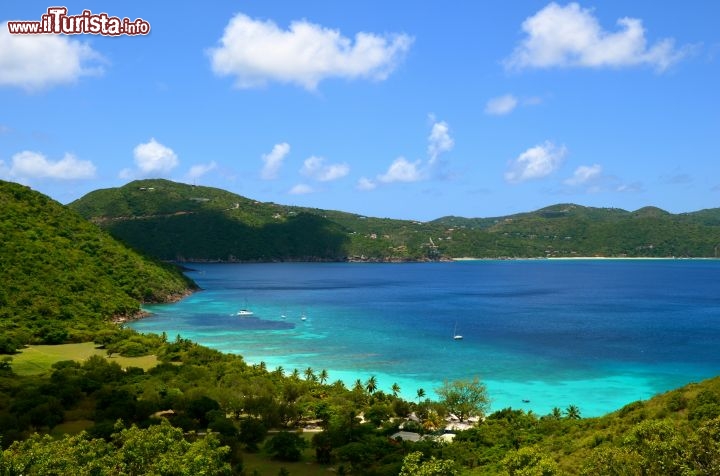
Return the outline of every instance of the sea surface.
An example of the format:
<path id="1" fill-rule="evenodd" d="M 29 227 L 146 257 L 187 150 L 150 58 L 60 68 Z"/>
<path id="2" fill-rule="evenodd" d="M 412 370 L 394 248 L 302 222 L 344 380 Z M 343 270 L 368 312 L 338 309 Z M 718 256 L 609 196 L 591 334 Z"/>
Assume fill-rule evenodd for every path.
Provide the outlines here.
<path id="1" fill-rule="evenodd" d="M 340 263 L 196 264 L 186 273 L 204 289 L 175 304 L 145 306 L 153 315 L 130 325 L 138 331 L 179 335 L 220 351 L 241 354 L 248 363 L 265 362 L 268 368 L 328 370 L 330 381 L 342 380 L 350 387 L 356 380 L 376 376 L 381 390 L 388 391 L 397 382 L 405 399 L 414 400 L 420 387 L 431 397 L 442 381 L 478 377 L 487 385 L 493 411 L 511 406 L 547 415 L 553 407 L 579 406 L 583 416 L 597 416 L 674 388 L 720 374 L 720 260 L 485 260 L 441 263 L 376 264 Z M 254 311 L 253 317 L 240 317 L 236 313 L 244 307 Z M 463 340 L 453 340 L 454 333 L 463 335 Z"/>

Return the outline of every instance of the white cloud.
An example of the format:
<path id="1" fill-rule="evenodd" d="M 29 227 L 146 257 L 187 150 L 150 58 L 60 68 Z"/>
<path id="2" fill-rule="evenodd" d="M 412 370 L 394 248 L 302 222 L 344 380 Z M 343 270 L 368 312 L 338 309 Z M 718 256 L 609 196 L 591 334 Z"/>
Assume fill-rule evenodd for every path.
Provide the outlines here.
<path id="1" fill-rule="evenodd" d="M 48 160 L 43 154 L 31 151 L 23 151 L 13 156 L 9 167 L 5 166 L 0 162 L 0 169 L 6 176 L 23 179 L 44 178 L 63 180 L 82 179 L 90 179 L 95 176 L 96 168 L 92 161 L 80 160 L 71 154 L 65 154 L 63 158 L 57 161 Z"/>
<path id="2" fill-rule="evenodd" d="M 313 193 L 314 189 L 310 186 L 306 184 L 297 184 L 289 190 L 288 194 L 299 195 Z"/>
<path id="3" fill-rule="evenodd" d="M 551 3 L 523 22 L 522 29 L 527 35 L 505 62 L 506 67 L 520 69 L 524 68 L 571 67 L 618 67 L 640 65 L 650 65 L 660 71 L 664 70 L 679 60 L 686 54 L 686 50 L 676 50 L 673 39 L 664 39 L 648 47 L 641 19 L 625 17 L 617 20 L 619 31 L 613 32 L 604 30 L 590 10 L 581 8 L 576 2 L 563 7 L 555 3 Z"/>
<path id="4" fill-rule="evenodd" d="M 591 166 L 580 166 L 574 171 L 573 176 L 564 181 L 565 184 L 573 186 L 577 186 L 589 183 L 601 177 L 602 171 L 602 166 L 598 164 L 595 164 Z"/>
<path id="5" fill-rule="evenodd" d="M 375 189 L 378 185 L 373 181 L 365 177 L 361 177 L 358 181 L 356 185 L 356 189 L 363 191 L 367 191 Z"/>
<path id="6" fill-rule="evenodd" d="M 495 115 L 506 115 L 513 111 L 518 104 L 518 99 L 510 93 L 499 97 L 492 98 L 486 103 L 485 112 L 486 114 Z"/>
<path id="7" fill-rule="evenodd" d="M 449 133 L 449 127 L 447 123 L 443 121 L 434 121 L 431 132 L 428 138 L 428 148 L 429 162 L 430 164 L 434 163 L 440 154 L 451 150 L 454 146 L 454 141 Z"/>
<path id="8" fill-rule="evenodd" d="M 298 84 L 309 90 L 314 90 L 320 81 L 330 77 L 354 78 L 386 79 L 409 49 L 414 39 L 404 34 L 378 35 L 370 33 L 358 33 L 353 41 L 339 32 L 304 20 L 292 22 L 288 30 L 281 29 L 272 21 L 255 20 L 244 14 L 237 14 L 228 23 L 220 40 L 221 47 L 208 49 L 213 71 L 218 75 L 234 75 L 236 87 L 243 88 L 262 86 L 269 81 Z"/>
<path id="9" fill-rule="evenodd" d="M 261 178 L 265 180 L 269 180 L 277 178 L 278 173 L 284 159 L 290 150 L 290 145 L 284 142 L 274 145 L 274 146 L 271 152 L 262 156 L 262 160 L 264 164 L 261 174 Z"/>
<path id="10" fill-rule="evenodd" d="M 149 142 L 140 144 L 134 148 L 134 158 L 141 174 L 146 176 L 150 175 L 165 174 L 169 172 L 179 164 L 177 156 L 173 150 L 156 141 L 153 137 Z"/>
<path id="11" fill-rule="evenodd" d="M 633 183 L 617 185 L 616 190 L 617 192 L 626 193 L 635 193 L 643 191 L 643 186 L 641 182 L 633 182 Z"/>
<path id="12" fill-rule="evenodd" d="M 0 25 L 0 86 L 20 87 L 28 91 L 40 90 L 55 85 L 73 83 L 82 76 L 102 74 L 102 67 L 88 65 L 92 62 L 103 61 L 102 56 L 85 43 L 72 39 L 68 36 L 44 34 L 40 35 L 13 35 L 8 32 L 7 21 Z"/>
<path id="13" fill-rule="evenodd" d="M 187 175 L 187 179 L 193 180 L 197 179 L 209 172 L 217 168 L 217 164 L 214 160 L 209 163 L 205 164 L 198 164 L 191 167 Z"/>
<path id="14" fill-rule="evenodd" d="M 378 176 L 378 180 L 383 183 L 402 182 L 415 182 L 423 179 L 423 175 L 419 168 L 420 164 L 420 161 L 410 162 L 403 157 L 399 157 L 392 163 L 385 174 Z"/>
<path id="15" fill-rule="evenodd" d="M 533 147 L 524 152 L 514 160 L 510 162 L 509 169 L 505 174 L 505 178 L 508 182 L 515 183 L 523 182 L 529 180 L 542 178 L 549 175 L 559 167 L 567 152 L 566 146 L 556 147 L 552 142 L 546 141 L 544 144 Z"/>
<path id="16" fill-rule="evenodd" d="M 318 181 L 324 182 L 336 180 L 345 176 L 349 173 L 350 169 L 349 165 L 342 163 L 325 165 L 325 159 L 321 157 L 313 156 L 305 160 L 301 169 L 300 172 L 304 175 Z"/>

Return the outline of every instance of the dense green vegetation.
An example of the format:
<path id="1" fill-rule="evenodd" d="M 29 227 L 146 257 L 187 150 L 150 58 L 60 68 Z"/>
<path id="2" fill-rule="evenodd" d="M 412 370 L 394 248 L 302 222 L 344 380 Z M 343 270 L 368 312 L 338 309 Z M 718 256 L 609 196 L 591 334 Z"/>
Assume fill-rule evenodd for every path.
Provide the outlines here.
<path id="1" fill-rule="evenodd" d="M 55 343 L 91 340 L 95 331 L 106 326 L 109 320 L 133 317 L 139 312 L 141 302 L 163 302 L 183 294 L 193 284 L 173 267 L 135 253 L 71 210 L 43 195 L 17 184 L 0 181 L 0 312 L 0 352 L 12 351 L 20 345 L 30 343 Z"/>
<path id="2" fill-rule="evenodd" d="M 0 432 L 5 450 L 0 457 L 0 474 L 62 474 L 65 468 L 80 468 L 73 474 L 198 474 L 198 464 L 208 465 L 206 474 L 279 474 L 262 468 L 282 468 L 289 474 L 323 474 L 331 467 L 337 474 L 368 475 L 553 475 L 558 474 L 713 475 L 720 467 L 720 378 L 690 385 L 643 402 L 635 402 L 603 418 L 581 418 L 581 403 L 542 416 L 507 408 L 491 414 L 467 430 L 457 432 L 451 443 L 441 439 L 449 412 L 468 402 L 470 415 L 482 415 L 487 397 L 481 382 L 447 382 L 438 389 L 448 391 L 439 401 L 406 402 L 392 393 L 392 389 L 379 389 L 372 378 L 348 389 L 340 382 L 328 382 L 327 372 L 311 368 L 301 373 L 246 364 L 240 356 L 226 355 L 179 338 L 169 341 L 153 336 L 137 337 L 146 340 L 161 362 L 151 369 L 123 368 L 97 355 L 82 362 L 60 361 L 45 376 L 17 376 L 8 365 L 0 367 Z M 419 442 L 400 441 L 391 437 L 400 427 L 425 436 Z M 135 335 L 126 329 L 108 339 L 116 343 Z M 255 473 L 246 471 L 245 459 L 252 460 Z M 299 428 L 314 426 L 310 439 Z M 459 389 L 471 390 L 458 400 Z M 36 431 L 54 436 L 35 436 Z"/>
<path id="3" fill-rule="evenodd" d="M 254 201 L 219 189 L 175 183 L 165 180 L 141 180 L 118 188 L 95 191 L 70 204 L 72 208 L 106 229 L 115 237 L 151 255 L 168 260 L 270 261 L 275 260 L 417 260 L 462 257 L 492 258 L 601 256 L 618 257 L 716 257 L 720 249 L 720 209 L 675 215 L 650 207 L 631 212 L 618 209 L 589 208 L 571 204 L 554 205 L 534 212 L 494 218 L 474 218 L 446 217 L 423 223 L 411 221 L 368 217 L 337 211 L 286 206 Z"/>
<path id="4" fill-rule="evenodd" d="M 174 268 L 161 266 L 128 250 L 99 229 L 50 199 L 19 185 L 0 182 L 0 326 L 0 414 L 0 475 L 78 474 L 171 475 L 219 474 L 280 475 L 336 474 L 377 476 L 520 475 L 720 475 L 720 377 L 678 389 L 598 418 L 581 418 L 583 401 L 543 416 L 509 408 L 487 415 L 489 396 L 479 379 L 438 384 L 439 401 L 428 400 L 424 389 L 408 389 L 418 395 L 415 401 L 402 400 L 398 384 L 382 390 L 374 376 L 349 388 L 322 369 L 267 369 L 264 363 L 249 366 L 240 356 L 223 354 L 180 338 L 140 334 L 109 323 L 110 318 L 134 315 L 142 301 L 164 300 L 183 292 L 189 284 Z M 673 217 L 652 208 L 629 215 L 653 234 L 653 219 L 671 229 L 713 226 L 716 215 L 710 210 L 696 216 Z M 95 348 L 57 347 L 58 352 L 29 353 L 22 365 L 14 365 L 14 348 L 29 342 L 91 341 Z M 605 215 L 604 211 L 565 206 L 523 216 L 502 223 L 513 227 L 524 221 L 563 220 L 566 215 Z M 313 223 L 344 231 L 353 221 L 340 212 L 307 213 Z M 434 226 L 483 231 L 499 225 L 482 220 L 446 219 L 454 222 Z M 420 224 L 357 218 L 362 226 L 406 226 L 406 231 Z M 134 367 L 131 359 L 122 368 L 115 355 L 130 356 L 153 356 L 142 360 L 144 368 Z M 626 227 L 627 212 L 612 211 L 604 219 Z M 447 424 L 460 425 L 462 420 L 474 422 L 447 440 Z M 413 439 L 393 437 L 401 429 Z M 347 223 L 329 219 L 338 213 Z"/>

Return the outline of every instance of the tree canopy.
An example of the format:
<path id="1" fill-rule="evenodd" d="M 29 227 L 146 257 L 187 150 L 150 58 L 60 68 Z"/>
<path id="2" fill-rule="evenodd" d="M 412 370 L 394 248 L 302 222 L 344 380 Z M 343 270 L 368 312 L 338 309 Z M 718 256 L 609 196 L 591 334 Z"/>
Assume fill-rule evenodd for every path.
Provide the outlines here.
<path id="1" fill-rule="evenodd" d="M 458 417 L 460 421 L 464 421 L 469 417 L 474 416 L 483 417 L 489 408 L 490 402 L 486 387 L 481 381 L 476 377 L 471 380 L 467 380 L 445 381 L 441 387 L 434 389 L 440 398 L 440 403 L 444 405 L 447 410 Z"/>

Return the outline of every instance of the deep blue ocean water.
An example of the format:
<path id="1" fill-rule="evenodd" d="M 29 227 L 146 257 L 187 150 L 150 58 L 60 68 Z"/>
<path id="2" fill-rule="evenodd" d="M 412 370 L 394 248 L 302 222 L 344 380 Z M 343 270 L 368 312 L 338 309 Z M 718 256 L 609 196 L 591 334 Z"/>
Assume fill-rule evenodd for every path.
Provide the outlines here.
<path id="1" fill-rule="evenodd" d="M 153 316 L 131 324 L 137 331 L 179 335 L 218 350 L 240 354 L 250 363 L 266 362 L 268 368 L 328 370 L 331 381 L 340 379 L 349 384 L 375 374 L 382 390 L 389 392 L 392 383 L 398 383 L 405 398 L 414 400 L 419 387 L 429 394 L 444 380 L 478 377 L 487 384 L 494 411 L 509 406 L 547 414 L 555 406 L 577 405 L 584 416 L 597 416 L 657 393 L 720 374 L 720 260 L 515 260 L 395 264 L 321 263 L 233 264 L 194 264 L 187 274 L 204 289 L 176 304 L 146 306 Z M 235 313 L 248 306 L 256 315 L 241 318 Z M 452 340 L 455 330 L 465 339 Z"/>

